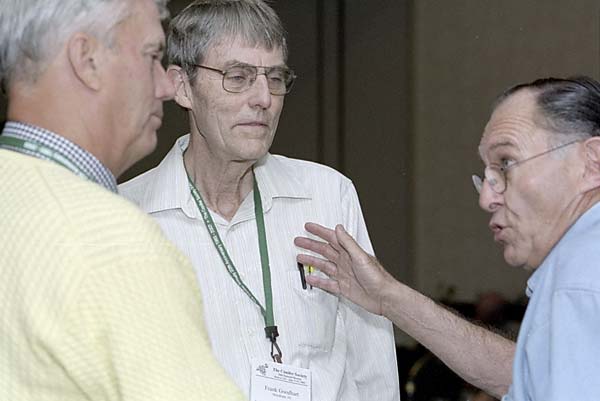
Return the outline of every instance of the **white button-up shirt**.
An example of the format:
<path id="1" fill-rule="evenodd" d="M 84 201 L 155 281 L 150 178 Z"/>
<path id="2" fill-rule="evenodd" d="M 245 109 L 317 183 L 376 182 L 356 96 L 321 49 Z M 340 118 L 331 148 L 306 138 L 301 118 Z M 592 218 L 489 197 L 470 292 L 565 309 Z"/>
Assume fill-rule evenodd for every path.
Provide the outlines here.
<path id="1" fill-rule="evenodd" d="M 292 242 L 296 236 L 307 235 L 303 227 L 308 220 L 331 228 L 341 223 L 365 250 L 372 253 L 372 249 L 354 186 L 347 178 L 332 169 L 315 163 L 268 154 L 255 164 L 255 174 L 261 193 L 269 254 L 273 296 L 274 319 L 280 335 L 277 341 L 283 354 L 283 363 L 310 369 L 313 383 L 312 401 L 399 400 L 399 385 L 392 326 L 387 319 L 374 315 L 355 305 L 318 289 L 302 288 L 296 257 L 300 250 Z M 264 332 L 265 323 L 260 310 L 231 278 L 213 244 L 190 191 L 182 155 L 188 144 L 188 135 L 180 138 L 159 166 L 122 185 L 119 191 L 153 216 L 166 234 L 192 261 L 196 271 L 204 302 L 206 325 L 215 356 L 245 393 L 249 395 L 252 358 L 270 360 L 271 345 Z M 250 192 L 230 222 L 215 213 L 211 214 L 223 242 L 244 283 L 264 307 L 263 284 L 253 197 Z"/>

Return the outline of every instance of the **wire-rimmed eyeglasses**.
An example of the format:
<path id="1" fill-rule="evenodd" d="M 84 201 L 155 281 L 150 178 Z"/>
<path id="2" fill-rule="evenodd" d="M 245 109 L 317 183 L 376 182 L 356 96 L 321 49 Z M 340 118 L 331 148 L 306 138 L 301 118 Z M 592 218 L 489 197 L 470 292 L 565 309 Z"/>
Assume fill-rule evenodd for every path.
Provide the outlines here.
<path id="1" fill-rule="evenodd" d="M 231 93 L 240 93 L 250 89 L 256 80 L 258 75 L 265 75 L 270 93 L 273 95 L 283 95 L 288 94 L 291 90 L 296 77 L 293 71 L 286 67 L 279 66 L 269 67 L 249 65 L 245 64 L 235 65 L 225 70 L 198 64 L 194 64 L 195 67 L 201 68 L 222 74 L 222 85 L 224 90 Z"/>
<path id="2" fill-rule="evenodd" d="M 507 180 L 506 175 L 508 171 L 527 162 L 548 154 L 565 147 L 578 142 L 582 142 L 580 138 L 551 148 L 538 154 L 532 156 L 505 166 L 491 165 L 486 167 L 484 171 L 484 179 L 477 175 L 472 175 L 473 184 L 478 194 L 481 193 L 484 181 L 485 180 L 493 191 L 498 194 L 501 194 L 505 192 L 507 187 Z"/>

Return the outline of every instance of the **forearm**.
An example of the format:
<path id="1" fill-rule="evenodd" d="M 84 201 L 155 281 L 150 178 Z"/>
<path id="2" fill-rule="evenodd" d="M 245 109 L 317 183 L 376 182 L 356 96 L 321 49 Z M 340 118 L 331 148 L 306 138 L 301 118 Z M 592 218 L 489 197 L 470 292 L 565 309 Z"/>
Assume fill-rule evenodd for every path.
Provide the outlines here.
<path id="1" fill-rule="evenodd" d="M 431 351 L 456 373 L 469 383 L 499 398 L 506 393 L 511 382 L 512 368 L 515 346 L 514 342 L 468 321 L 423 295 L 401 283 L 393 281 L 382 291 L 382 302 L 383 314 L 401 329 Z"/>

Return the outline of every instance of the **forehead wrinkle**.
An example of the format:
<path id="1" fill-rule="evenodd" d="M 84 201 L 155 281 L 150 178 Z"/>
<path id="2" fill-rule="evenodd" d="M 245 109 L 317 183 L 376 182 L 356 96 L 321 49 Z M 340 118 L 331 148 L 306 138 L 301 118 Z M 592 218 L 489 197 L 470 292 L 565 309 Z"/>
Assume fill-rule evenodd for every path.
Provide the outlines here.
<path id="1" fill-rule="evenodd" d="M 538 131 L 538 127 L 533 120 L 533 116 L 529 116 L 520 112 L 514 113 L 509 113 L 505 110 L 502 110 L 499 117 L 495 112 L 487 125 L 479 148 L 481 153 L 487 148 L 488 151 L 495 150 L 500 147 L 508 146 L 516 148 L 521 148 L 528 141 L 532 141 L 534 136 L 534 132 Z"/>
<path id="2" fill-rule="evenodd" d="M 239 60 L 239 54 L 241 53 L 246 55 L 259 56 L 262 58 L 271 54 L 275 55 L 277 52 L 282 53 L 282 49 L 279 47 L 274 47 L 272 50 L 258 44 L 249 44 L 241 37 L 237 36 L 232 38 L 231 37 L 223 38 L 210 45 L 206 52 L 203 62 L 207 62 L 210 58 L 214 62 L 218 62 L 228 66 L 238 64 L 255 65 L 247 61 Z M 285 65 L 285 61 L 282 56 L 281 61 L 276 64 Z M 247 51 L 251 49 L 251 53 Z M 230 60 L 226 58 L 231 57 Z"/>
<path id="3" fill-rule="evenodd" d="M 479 146 L 479 155 L 482 160 L 484 160 L 484 156 L 483 158 L 484 153 L 485 153 L 489 154 L 502 148 L 518 148 L 518 146 L 512 140 L 508 139 L 507 139 L 502 140 L 497 142 L 494 142 L 486 148 L 482 145 Z"/>
<path id="4" fill-rule="evenodd" d="M 233 66 L 240 66 L 261 67 L 270 68 L 277 67 L 286 67 L 288 66 L 284 63 L 266 66 L 250 64 L 246 62 L 238 60 L 239 59 L 231 59 L 233 60 L 229 60 L 224 63 L 224 66 L 228 67 Z"/>

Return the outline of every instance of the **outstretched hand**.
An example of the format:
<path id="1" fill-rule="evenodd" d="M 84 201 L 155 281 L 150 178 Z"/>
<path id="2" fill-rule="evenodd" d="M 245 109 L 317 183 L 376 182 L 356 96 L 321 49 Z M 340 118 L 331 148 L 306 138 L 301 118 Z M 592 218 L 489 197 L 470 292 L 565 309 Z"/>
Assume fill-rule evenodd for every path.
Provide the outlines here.
<path id="1" fill-rule="evenodd" d="M 297 237 L 294 242 L 297 246 L 316 253 L 324 257 L 324 259 L 305 254 L 298 254 L 297 261 L 306 265 L 311 265 L 326 274 L 329 278 L 324 278 L 313 275 L 306 277 L 307 283 L 336 295 L 341 295 L 371 312 L 380 315 L 384 314 L 383 305 L 383 288 L 394 280 L 379 263 L 375 257 L 365 252 L 345 230 L 342 225 L 337 225 L 335 231 L 314 223 L 306 223 L 305 228 L 308 232 L 317 236 L 325 241 L 324 242 L 304 237 Z"/>

